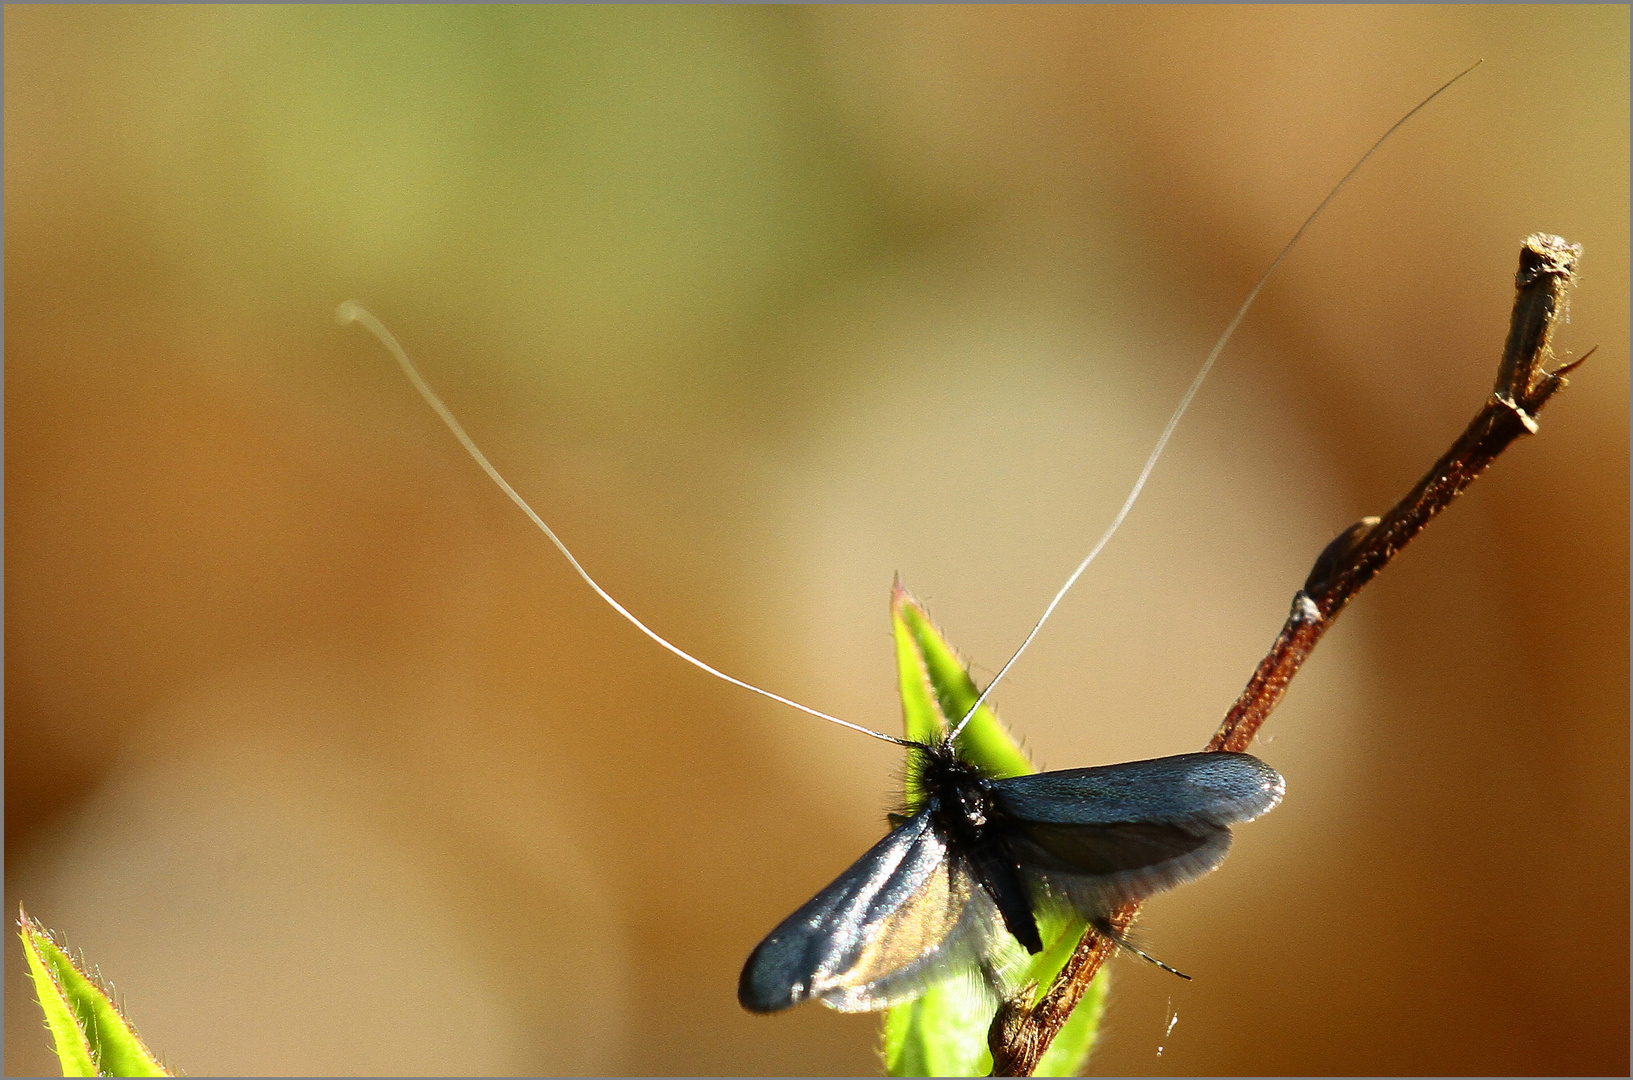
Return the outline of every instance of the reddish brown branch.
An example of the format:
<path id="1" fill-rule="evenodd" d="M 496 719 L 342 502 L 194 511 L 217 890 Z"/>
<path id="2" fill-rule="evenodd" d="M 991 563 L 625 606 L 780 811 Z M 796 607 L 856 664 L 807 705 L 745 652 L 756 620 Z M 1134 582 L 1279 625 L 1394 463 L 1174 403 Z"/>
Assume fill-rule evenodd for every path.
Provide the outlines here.
<path id="1" fill-rule="evenodd" d="M 1519 436 L 1537 432 L 1536 414 L 1566 382 L 1564 376 L 1587 357 L 1549 373 L 1551 337 L 1566 304 L 1580 247 L 1555 236 L 1534 233 L 1522 246 L 1511 325 L 1493 392 L 1468 427 L 1409 493 L 1381 518 L 1363 518 L 1330 543 L 1316 561 L 1278 637 L 1205 749 L 1244 751 L 1308 655 L 1351 598 Z M 996 1076 L 1029 1076 L 1116 945 L 1090 928 L 1042 998 L 1031 1009 L 1014 1003 L 1001 1008 L 989 1032 Z M 1118 931 L 1126 930 L 1138 912 L 1137 903 L 1115 911 L 1110 920 Z"/>

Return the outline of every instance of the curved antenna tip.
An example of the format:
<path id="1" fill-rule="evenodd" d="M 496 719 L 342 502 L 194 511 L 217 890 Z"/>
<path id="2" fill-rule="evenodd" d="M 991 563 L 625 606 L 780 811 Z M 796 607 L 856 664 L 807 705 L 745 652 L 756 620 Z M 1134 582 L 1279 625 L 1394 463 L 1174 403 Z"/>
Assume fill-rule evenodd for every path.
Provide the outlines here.
<path id="1" fill-rule="evenodd" d="M 1257 281 L 1215 343 L 1163 429 L 1124 502 L 1105 531 L 1057 592 L 1014 653 L 982 691 L 970 709 L 951 731 L 949 741 L 961 733 L 974 714 L 1029 646 L 1065 596 L 1118 530 L 1142 492 L 1157 462 L 1162 456 L 1180 420 L 1186 413 L 1208 375 L 1267 282 L 1313 224 L 1360 170 L 1392 135 L 1439 96 L 1484 62 L 1478 60 L 1424 98 L 1382 134 L 1330 190 L 1289 239 Z"/>

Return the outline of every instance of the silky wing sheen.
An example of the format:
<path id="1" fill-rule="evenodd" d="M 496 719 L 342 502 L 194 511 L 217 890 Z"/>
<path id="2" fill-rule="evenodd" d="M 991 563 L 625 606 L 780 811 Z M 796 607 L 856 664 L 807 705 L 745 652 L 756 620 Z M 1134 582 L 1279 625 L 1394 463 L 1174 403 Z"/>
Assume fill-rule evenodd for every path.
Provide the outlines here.
<path id="1" fill-rule="evenodd" d="M 890 833 L 825 889 L 780 924 L 750 955 L 740 978 L 739 1001 L 754 1012 L 774 1012 L 813 998 L 842 1011 L 878 1010 L 918 996 L 926 986 L 959 970 L 987 968 L 983 959 L 996 927 L 996 908 L 938 832 L 927 808 Z"/>
<path id="2" fill-rule="evenodd" d="M 1253 819 L 1274 807 L 1283 795 L 1284 781 L 1274 769 L 1248 754 L 1198 753 L 1105 766 L 1039 774 L 994 781 L 991 788 L 1007 850 L 1028 883 L 1036 908 L 1068 910 L 1096 922 L 1124 903 L 1135 902 L 1201 876 L 1221 864 L 1232 842 L 1229 825 Z"/>
<path id="3" fill-rule="evenodd" d="M 1284 794 L 1284 781 L 1277 771 L 1251 755 L 1226 752 L 1201 752 L 1102 766 L 1032 774 L 993 781 L 990 789 L 1004 814 L 1027 821 L 1074 825 L 1201 821 L 1226 826 L 1254 819 L 1273 808 Z"/>
<path id="4" fill-rule="evenodd" d="M 937 819 L 979 791 L 990 801 L 990 813 L 966 823 L 1019 875 L 1034 913 L 1070 916 L 1098 923 L 1115 908 L 1180 884 L 1216 868 L 1229 849 L 1231 824 L 1252 819 L 1276 806 L 1284 789 L 1277 771 L 1245 753 L 1203 753 L 993 780 L 966 778 L 949 769 L 921 812 L 906 820 L 822 891 L 781 923 L 750 955 L 739 980 L 739 1002 L 753 1012 L 774 1012 L 813 998 L 842 1011 L 873 1011 L 911 1000 L 932 983 L 962 973 L 973 991 L 990 996 L 1013 990 L 1025 965 L 1025 950 L 1007 933 L 995 902 L 972 869 L 971 857 L 942 832 Z M 961 794 L 958 783 L 976 785 Z"/>

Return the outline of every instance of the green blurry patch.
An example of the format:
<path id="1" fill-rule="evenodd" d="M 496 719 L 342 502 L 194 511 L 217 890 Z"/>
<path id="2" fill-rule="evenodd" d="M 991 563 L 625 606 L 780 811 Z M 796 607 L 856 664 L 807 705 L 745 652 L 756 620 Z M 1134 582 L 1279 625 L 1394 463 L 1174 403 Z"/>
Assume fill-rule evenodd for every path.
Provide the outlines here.
<path id="1" fill-rule="evenodd" d="M 134 103 L 125 127 L 157 238 L 200 288 L 251 306 L 294 294 L 325 310 L 343 295 L 413 304 L 477 341 L 477 327 L 514 346 L 498 354 L 521 387 L 546 377 L 595 397 L 662 396 L 653 379 L 670 378 L 670 390 L 753 361 L 760 353 L 733 354 L 733 338 L 765 319 L 781 321 L 793 300 L 838 277 L 877 245 L 880 214 L 869 176 L 833 112 L 817 54 L 799 13 L 766 5 L 328 5 L 158 9 L 126 27 L 142 58 L 108 94 Z"/>

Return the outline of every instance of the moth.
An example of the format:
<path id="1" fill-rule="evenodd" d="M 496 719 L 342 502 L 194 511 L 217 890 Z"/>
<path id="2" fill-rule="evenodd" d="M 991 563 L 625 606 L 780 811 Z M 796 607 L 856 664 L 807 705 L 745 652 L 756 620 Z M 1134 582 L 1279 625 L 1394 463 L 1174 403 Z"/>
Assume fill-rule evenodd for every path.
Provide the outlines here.
<path id="1" fill-rule="evenodd" d="M 1231 846 L 1230 825 L 1251 820 L 1275 807 L 1285 791 L 1281 774 L 1250 754 L 1192 753 L 1141 761 L 993 779 L 961 757 L 950 740 L 935 745 L 915 744 L 925 802 L 832 883 L 783 921 L 749 956 L 739 983 L 739 1002 L 751 1012 L 774 1012 L 813 998 L 841 1011 L 877 1011 L 915 998 L 928 986 L 961 971 L 973 971 L 998 996 L 1010 989 L 1018 965 L 999 940 L 1004 932 L 1031 955 L 1044 949 L 1037 914 L 1079 917 L 1121 942 L 1106 918 L 1117 908 L 1192 880 L 1218 867 Z"/>
<path id="2" fill-rule="evenodd" d="M 1467 72 L 1438 88 L 1385 132 L 1308 217 L 1255 285 L 1217 341 L 1167 423 L 1117 515 L 1051 601 L 1020 645 L 960 719 L 935 741 L 915 741 L 872 730 L 773 693 L 714 668 L 649 629 L 595 581 L 551 528 L 499 474 L 379 320 L 353 302 L 340 305 L 339 320 L 364 324 L 392 354 L 410 381 L 482 469 L 548 538 L 596 594 L 660 646 L 711 675 L 824 720 L 908 749 L 923 801 L 908 814 L 891 816 L 892 830 L 843 873 L 777 926 L 750 954 L 739 979 L 738 1001 L 751 1012 L 770 1013 L 813 999 L 842 1011 L 875 1011 L 908 1002 L 941 980 L 974 974 L 976 988 L 1001 996 L 1011 990 L 1028 957 L 1045 950 L 1044 928 L 1088 923 L 1124 948 L 1137 951 L 1107 920 L 1112 911 L 1202 876 L 1220 865 L 1230 846 L 1232 825 L 1252 820 L 1277 806 L 1286 788 L 1278 771 L 1244 752 L 1188 753 L 1142 761 L 1017 776 L 991 776 L 959 750 L 958 738 L 987 697 L 1031 644 L 1055 608 L 1120 527 L 1206 376 L 1268 278 L 1337 193 L 1392 133 Z"/>
<path id="3" fill-rule="evenodd" d="M 1231 827 L 1273 810 L 1285 792 L 1284 780 L 1271 766 L 1244 753 L 1193 753 L 1127 763 L 1003 778 L 991 777 L 959 754 L 955 738 L 1033 639 L 1054 608 L 1121 525 L 1187 407 L 1266 280 L 1341 188 L 1392 133 L 1473 67 L 1433 92 L 1383 134 L 1312 212 L 1249 293 L 1175 409 L 1132 489 L 1107 530 L 1056 595 L 1020 646 L 947 736 L 935 744 L 899 740 L 917 760 L 925 804 L 909 817 L 892 816 L 893 830 L 822 891 L 778 925 L 750 954 L 739 980 L 739 1002 L 752 1012 L 776 1012 L 812 998 L 841 1011 L 872 1011 L 900 1005 L 956 973 L 977 973 L 977 986 L 1001 997 L 1012 990 L 1024 959 L 1045 949 L 1038 921 L 1088 923 L 1119 945 L 1143 956 L 1107 919 L 1114 910 L 1202 876 L 1221 864 L 1231 844 Z"/>

